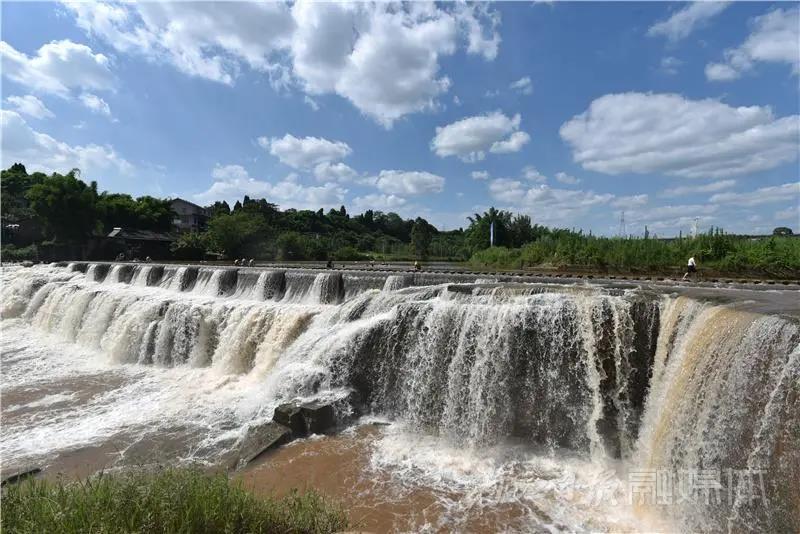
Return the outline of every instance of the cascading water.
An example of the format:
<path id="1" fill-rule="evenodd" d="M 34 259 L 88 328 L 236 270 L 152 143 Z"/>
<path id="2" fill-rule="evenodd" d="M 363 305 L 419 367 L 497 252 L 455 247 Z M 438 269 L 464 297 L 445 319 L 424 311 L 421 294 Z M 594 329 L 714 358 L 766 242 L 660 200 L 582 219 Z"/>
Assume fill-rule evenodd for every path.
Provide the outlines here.
<path id="1" fill-rule="evenodd" d="M 645 503 L 631 509 L 626 529 L 639 528 L 638 517 L 661 516 L 695 530 L 720 529 L 731 521 L 739 528 L 778 529 L 800 524 L 800 455 L 796 438 L 800 433 L 800 327 L 793 317 L 763 314 L 642 290 L 532 284 L 463 283 L 414 286 L 415 276 L 212 268 L 91 264 L 84 266 L 3 269 L 3 458 L 12 464 L 56 457 L 66 451 L 115 440 L 142 444 L 169 438 L 174 457 L 214 463 L 250 424 L 270 418 L 275 405 L 293 399 L 334 398 L 355 389 L 368 412 L 397 422 L 413 435 L 437 440 L 440 451 L 496 451 L 513 445 L 540 459 L 579 459 L 622 484 L 627 474 L 735 469 L 763 472 L 770 504 L 753 503 L 743 482 L 733 486 L 729 503 L 688 500 L 667 508 Z M 600 528 L 585 510 L 566 500 L 548 512 L 566 530 Z M 500 456 L 501 474 L 518 488 L 534 474 Z M 396 433 L 385 438 L 398 450 Z M 415 473 L 432 467 L 415 463 Z"/>

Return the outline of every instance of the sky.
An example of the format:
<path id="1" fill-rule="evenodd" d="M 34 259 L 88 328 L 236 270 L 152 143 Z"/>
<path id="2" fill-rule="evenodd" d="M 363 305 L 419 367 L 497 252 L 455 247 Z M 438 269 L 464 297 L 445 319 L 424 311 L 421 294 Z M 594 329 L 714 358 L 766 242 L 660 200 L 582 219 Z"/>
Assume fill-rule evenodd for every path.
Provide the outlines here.
<path id="1" fill-rule="evenodd" d="M 719 226 L 730 232 L 758 234 L 786 225 L 800 232 L 800 35 L 799 3 L 739 2 L 556 3 L 552 2 L 403 4 L 315 3 L 291 2 L 2 3 L 0 58 L 2 62 L 2 167 L 23 161 L 30 172 L 80 169 L 84 180 L 95 180 L 102 191 L 184 198 L 203 205 L 247 196 L 267 199 L 283 208 L 313 209 L 346 206 L 350 214 L 370 209 L 426 219 L 442 229 L 465 228 L 467 215 L 495 207 L 529 215 L 535 223 L 615 235 L 625 233 L 669 236 Z"/>

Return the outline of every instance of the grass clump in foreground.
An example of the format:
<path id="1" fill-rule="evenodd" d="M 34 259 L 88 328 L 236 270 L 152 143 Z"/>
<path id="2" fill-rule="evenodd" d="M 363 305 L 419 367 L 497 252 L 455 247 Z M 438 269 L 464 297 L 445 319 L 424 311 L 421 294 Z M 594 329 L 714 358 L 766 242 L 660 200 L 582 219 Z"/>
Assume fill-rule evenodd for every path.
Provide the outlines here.
<path id="1" fill-rule="evenodd" d="M 1 526 L 4 533 L 195 533 L 321 533 L 340 531 L 349 525 L 344 511 L 314 492 L 292 493 L 284 497 L 258 497 L 248 492 L 238 483 L 231 482 L 224 474 L 210 475 L 194 469 L 169 468 L 155 472 L 138 471 L 115 474 L 104 474 L 81 482 L 51 481 L 31 479 L 4 488 L 2 496 Z"/>

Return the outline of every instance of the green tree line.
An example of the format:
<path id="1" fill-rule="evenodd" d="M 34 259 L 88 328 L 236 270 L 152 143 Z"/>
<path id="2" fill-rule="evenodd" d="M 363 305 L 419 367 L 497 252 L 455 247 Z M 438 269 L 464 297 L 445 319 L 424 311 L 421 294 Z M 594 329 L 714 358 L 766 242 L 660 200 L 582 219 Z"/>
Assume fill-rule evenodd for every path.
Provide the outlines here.
<path id="1" fill-rule="evenodd" d="M 800 239 L 793 237 L 791 228 L 779 227 L 769 239 L 756 239 L 728 234 L 717 228 L 694 238 L 652 239 L 646 231 L 644 238 L 606 238 L 567 229 L 551 228 L 533 223 L 531 217 L 493 208 L 469 217 L 467 228 L 443 232 L 421 217 L 406 220 L 396 213 L 370 210 L 352 216 L 345 208 L 309 210 L 282 209 L 267 200 L 245 197 L 231 206 L 223 200 L 206 207 L 209 218 L 205 231 L 178 235 L 172 247 L 173 259 L 196 260 L 206 257 L 273 259 L 281 260 L 440 259 L 470 262 L 473 266 L 507 269 L 558 268 L 578 267 L 603 271 L 649 271 L 681 268 L 689 257 L 694 255 L 701 265 L 728 272 L 752 271 L 775 276 L 800 276 Z M 28 173 L 23 165 L 16 164 L 2 172 L 2 227 L 17 221 L 33 220 L 41 224 L 43 241 L 81 241 L 93 235 L 107 235 L 114 227 L 173 232 L 172 200 L 97 191 L 97 184 L 83 182 L 77 169 L 64 174 Z M 493 228 L 494 246 L 490 247 L 490 229 Z M 5 257 L 11 251 L 4 246 Z"/>

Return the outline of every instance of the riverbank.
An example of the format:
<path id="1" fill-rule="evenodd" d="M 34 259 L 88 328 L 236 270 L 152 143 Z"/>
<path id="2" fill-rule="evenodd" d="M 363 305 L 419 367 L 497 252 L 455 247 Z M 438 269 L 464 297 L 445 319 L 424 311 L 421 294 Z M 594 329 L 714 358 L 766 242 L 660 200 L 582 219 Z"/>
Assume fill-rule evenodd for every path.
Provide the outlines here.
<path id="1" fill-rule="evenodd" d="M 247 533 L 269 533 L 273 532 L 318 534 L 342 531 L 349 523 L 342 508 L 313 491 L 287 493 L 279 497 L 253 494 L 224 474 L 209 474 L 197 469 L 164 468 L 156 470 L 133 470 L 102 474 L 78 481 L 29 479 L 4 487 L 2 495 L 2 530 L 19 534 L 49 532 L 72 533 L 97 532 L 202 533 L 206 532 Z"/>

